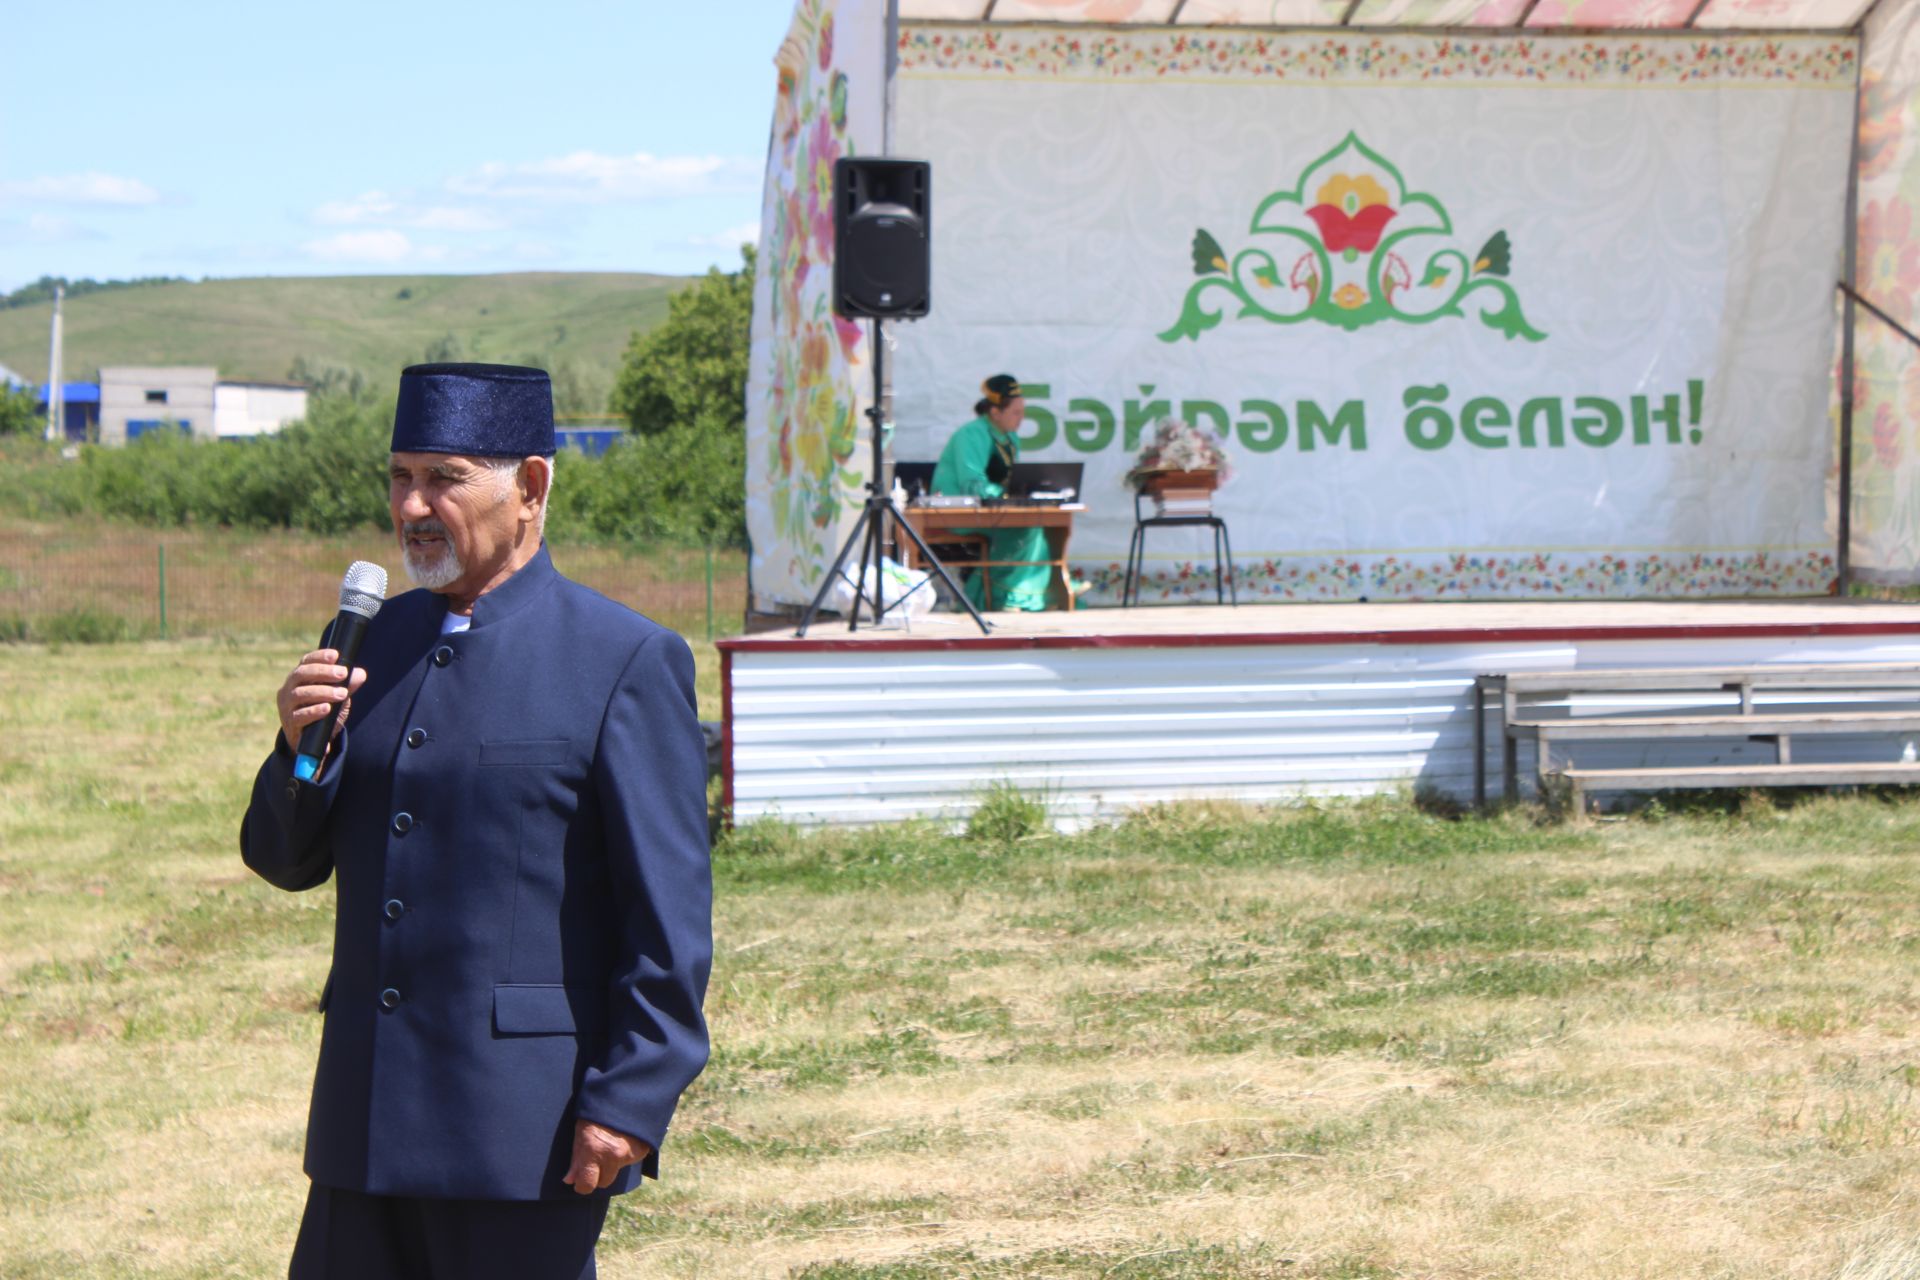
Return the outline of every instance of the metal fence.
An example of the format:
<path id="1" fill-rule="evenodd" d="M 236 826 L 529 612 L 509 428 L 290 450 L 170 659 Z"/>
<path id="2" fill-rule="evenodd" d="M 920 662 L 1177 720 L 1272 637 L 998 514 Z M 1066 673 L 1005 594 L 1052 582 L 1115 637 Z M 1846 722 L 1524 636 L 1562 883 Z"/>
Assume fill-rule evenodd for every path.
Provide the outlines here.
<path id="1" fill-rule="evenodd" d="M 398 557 L 391 536 L 372 531 L 333 538 L 283 531 L 143 530 L 82 520 L 58 523 L 0 522 L 0 639 L 70 641 L 130 638 L 265 634 L 315 636 L 336 609 L 340 579 L 347 565 L 359 558 L 394 567 Z M 696 640 L 737 630 L 745 613 L 745 553 L 731 548 L 627 548 L 555 544 L 550 550 L 560 571 Z M 406 589 L 405 578 L 394 570 L 394 590 Z"/>

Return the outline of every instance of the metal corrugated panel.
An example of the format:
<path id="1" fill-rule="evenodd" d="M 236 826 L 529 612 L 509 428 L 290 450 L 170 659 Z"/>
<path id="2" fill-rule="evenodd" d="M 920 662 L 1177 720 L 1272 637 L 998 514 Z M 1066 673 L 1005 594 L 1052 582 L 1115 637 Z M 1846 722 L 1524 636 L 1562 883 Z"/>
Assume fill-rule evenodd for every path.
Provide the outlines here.
<path id="1" fill-rule="evenodd" d="M 1757 662 L 1920 662 L 1920 644 L 1884 637 L 1809 637 L 1788 639 L 1339 645 L 904 651 L 877 645 L 826 651 L 744 651 L 732 655 L 730 710 L 735 820 L 777 815 L 799 823 L 853 823 L 967 812 L 984 789 L 1001 780 L 1046 795 L 1058 820 L 1085 819 L 1165 800 L 1211 796 L 1262 802 L 1418 788 L 1470 799 L 1473 775 L 1472 685 L 1475 674 L 1579 667 L 1729 665 Z M 1770 745 L 1724 742 L 1698 745 L 1582 744 L 1572 754 L 1585 765 L 1772 760 Z M 1796 759 L 1896 759 L 1903 738 L 1837 738 L 1796 741 Z M 1712 707 L 1722 699 L 1685 695 L 1574 700 L 1567 711 Z M 1488 768 L 1498 788 L 1497 727 L 1489 723 Z M 1839 692 L 1825 702 L 1859 700 Z"/>

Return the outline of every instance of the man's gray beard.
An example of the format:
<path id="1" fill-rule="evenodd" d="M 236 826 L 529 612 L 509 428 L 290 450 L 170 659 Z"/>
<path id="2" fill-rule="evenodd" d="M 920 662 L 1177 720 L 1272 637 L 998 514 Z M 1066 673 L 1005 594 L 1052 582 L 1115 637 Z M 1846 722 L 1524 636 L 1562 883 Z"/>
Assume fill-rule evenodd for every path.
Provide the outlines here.
<path id="1" fill-rule="evenodd" d="M 431 590 L 439 590 L 453 583 L 462 575 L 463 568 L 449 540 L 440 544 L 441 550 L 429 560 L 421 558 L 415 548 L 403 541 L 403 567 L 408 577 L 415 585 Z M 435 527 L 430 530 L 415 526 L 406 532 L 432 531 L 445 538 L 445 528 Z"/>

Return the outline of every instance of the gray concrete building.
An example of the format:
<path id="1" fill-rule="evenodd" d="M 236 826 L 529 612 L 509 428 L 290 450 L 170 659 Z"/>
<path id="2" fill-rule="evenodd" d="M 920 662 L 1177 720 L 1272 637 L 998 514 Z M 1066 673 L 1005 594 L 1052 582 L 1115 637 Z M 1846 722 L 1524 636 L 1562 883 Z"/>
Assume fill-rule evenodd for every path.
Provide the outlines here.
<path id="1" fill-rule="evenodd" d="M 100 441 L 109 445 L 121 445 L 147 431 L 170 425 L 196 436 L 215 437 L 214 408 L 218 370 L 212 367 L 103 366 L 100 371 L 101 404 Z"/>
<path id="2" fill-rule="evenodd" d="M 272 433 L 307 414 L 308 389 L 296 383 L 220 382 L 216 368 L 183 366 L 113 366 L 100 369 L 100 442 L 119 446 L 147 431 L 164 427 L 182 430 L 198 438 L 238 438 Z"/>

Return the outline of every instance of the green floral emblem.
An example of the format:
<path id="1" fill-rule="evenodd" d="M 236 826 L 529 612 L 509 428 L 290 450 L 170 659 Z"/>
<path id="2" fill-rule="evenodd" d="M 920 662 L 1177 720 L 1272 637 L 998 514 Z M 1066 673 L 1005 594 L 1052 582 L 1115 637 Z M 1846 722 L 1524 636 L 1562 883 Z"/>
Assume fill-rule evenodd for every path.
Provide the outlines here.
<path id="1" fill-rule="evenodd" d="M 1201 228 L 1192 239 L 1193 268 L 1199 279 L 1189 288 L 1179 320 L 1159 337 L 1166 342 L 1194 338 L 1223 322 L 1227 298 L 1239 300 L 1238 317 L 1288 325 L 1313 319 L 1352 331 L 1387 319 L 1420 325 L 1467 314 L 1468 298 L 1482 322 L 1507 336 L 1539 341 L 1547 336 L 1528 322 L 1508 278 L 1513 253 L 1505 231 L 1495 231 L 1472 258 L 1451 245 L 1437 246 L 1421 239 L 1454 235 L 1451 217 L 1434 196 L 1408 190 L 1397 168 L 1350 132 L 1344 141 L 1306 166 L 1294 188 L 1269 195 L 1254 212 L 1248 235 L 1265 238 L 1229 256 L 1212 234 Z"/>

